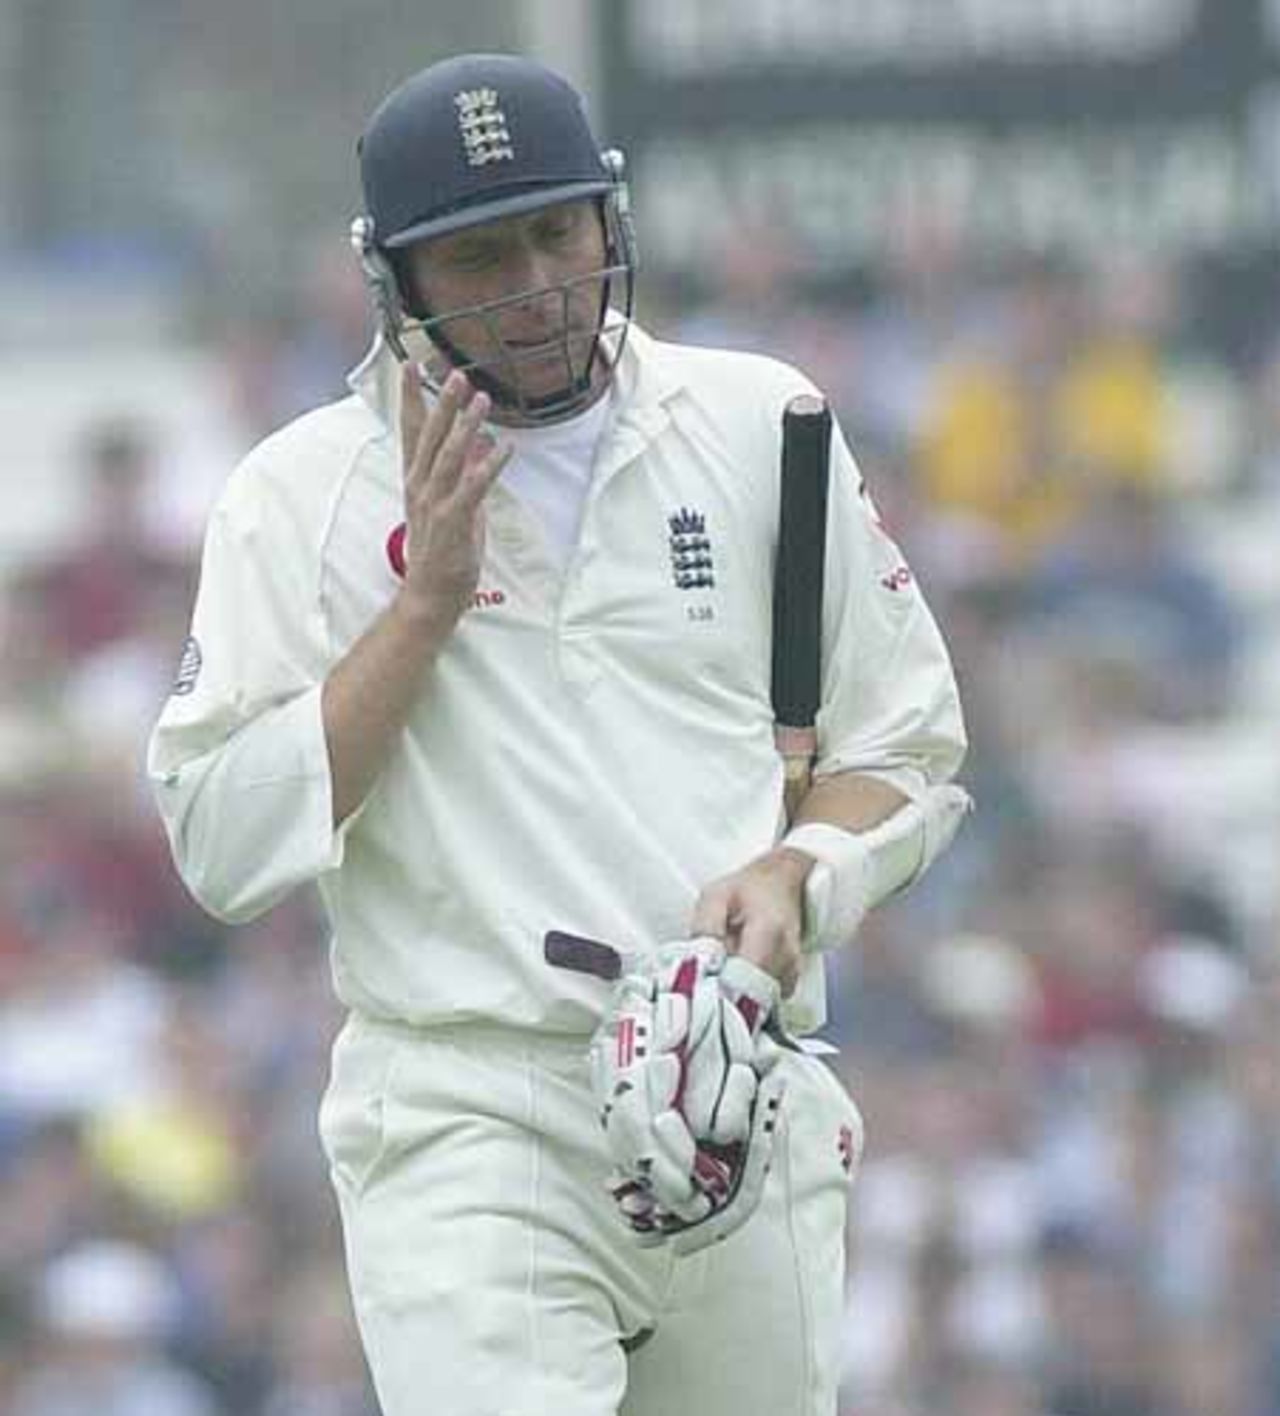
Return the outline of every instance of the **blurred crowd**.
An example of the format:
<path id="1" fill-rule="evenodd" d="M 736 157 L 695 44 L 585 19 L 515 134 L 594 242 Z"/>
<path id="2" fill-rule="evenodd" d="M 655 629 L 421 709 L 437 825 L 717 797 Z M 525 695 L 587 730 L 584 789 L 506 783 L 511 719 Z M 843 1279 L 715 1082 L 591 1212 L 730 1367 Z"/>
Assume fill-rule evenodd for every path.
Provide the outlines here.
<path id="1" fill-rule="evenodd" d="M 904 238 L 899 264 L 856 301 L 815 295 L 767 233 L 749 233 L 722 261 L 723 285 L 691 292 L 650 283 L 640 318 L 659 334 L 768 351 L 802 365 L 831 395 L 883 517 L 924 586 L 956 656 L 973 742 L 964 777 L 980 805 L 960 840 L 921 888 L 879 912 L 835 972 L 831 1035 L 868 1127 L 852 1222 L 841 1416 L 1280 1416 L 1280 1030 L 1276 1030 L 1280 764 L 1271 706 L 1280 683 L 1280 347 L 1232 362 L 1197 343 L 1193 280 L 1170 269 L 1040 262 L 992 273 L 924 230 Z M 314 1126 L 338 1012 L 330 997 L 323 923 L 309 894 L 235 930 L 202 917 L 176 882 L 140 770 L 143 740 L 176 669 L 198 571 L 198 518 L 162 525 L 174 463 L 145 418 L 98 417 L 76 446 L 82 524 L 73 539 L 7 576 L 0 602 L 0 1411 L 30 1416 L 374 1416 L 344 1289 L 339 1236 Z M 242 320 L 220 350 L 228 447 L 241 449 L 312 402 L 337 396 L 369 333 L 355 270 L 327 261 L 310 270 L 286 313 Z"/>

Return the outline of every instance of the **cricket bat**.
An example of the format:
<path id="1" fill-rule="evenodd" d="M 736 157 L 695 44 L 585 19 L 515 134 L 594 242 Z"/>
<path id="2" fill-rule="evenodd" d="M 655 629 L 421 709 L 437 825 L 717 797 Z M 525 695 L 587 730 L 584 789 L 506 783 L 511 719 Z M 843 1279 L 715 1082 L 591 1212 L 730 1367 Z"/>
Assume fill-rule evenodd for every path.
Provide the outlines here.
<path id="1" fill-rule="evenodd" d="M 816 719 L 821 693 L 821 641 L 832 416 L 826 401 L 814 395 L 800 395 L 790 400 L 783 414 L 780 484 L 780 519 L 774 571 L 771 694 L 774 717 L 775 742 L 784 763 L 784 801 L 788 823 L 807 790 L 817 748 Z"/>

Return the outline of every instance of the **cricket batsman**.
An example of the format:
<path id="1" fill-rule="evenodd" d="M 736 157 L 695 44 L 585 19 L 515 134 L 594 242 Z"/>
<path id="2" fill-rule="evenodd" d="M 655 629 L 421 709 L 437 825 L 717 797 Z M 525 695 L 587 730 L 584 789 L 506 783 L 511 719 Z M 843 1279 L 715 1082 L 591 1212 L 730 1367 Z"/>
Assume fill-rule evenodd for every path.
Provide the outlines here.
<path id="1" fill-rule="evenodd" d="M 950 784 L 966 743 L 944 642 L 899 551 L 879 525 L 838 427 L 825 445 L 825 520 L 787 561 L 823 569 L 811 769 L 789 817 L 775 732 L 773 668 L 779 539 L 785 411 L 818 393 L 798 371 L 767 358 L 660 342 L 631 319 L 636 253 L 622 157 L 594 139 L 579 95 L 557 75 L 521 57 L 466 54 L 429 67 L 388 95 L 358 144 L 363 203 L 352 237 L 377 316 L 378 335 L 346 398 L 308 413 L 263 441 L 231 475 L 208 527 L 190 639 L 149 748 L 149 773 L 180 872 L 197 900 L 223 921 L 251 920 L 304 882 L 317 881 L 331 925 L 333 986 L 346 1009 L 319 1123 L 342 1218 L 354 1312 L 385 1416 L 834 1416 L 847 1202 L 863 1138 L 858 1109 L 820 1056 L 825 952 L 852 945 L 865 912 L 918 877 L 949 841 L 968 799 Z"/>

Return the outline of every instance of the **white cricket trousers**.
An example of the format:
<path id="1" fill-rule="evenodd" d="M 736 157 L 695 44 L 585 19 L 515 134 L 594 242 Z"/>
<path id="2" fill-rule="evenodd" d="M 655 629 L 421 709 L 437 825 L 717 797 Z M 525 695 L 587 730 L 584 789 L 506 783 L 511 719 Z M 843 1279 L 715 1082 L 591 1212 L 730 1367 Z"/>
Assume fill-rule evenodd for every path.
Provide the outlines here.
<path id="1" fill-rule="evenodd" d="M 385 1416 L 835 1416 L 847 1201 L 863 1135 L 858 1110 L 825 1064 L 809 1054 L 786 1054 L 788 1086 L 767 1193 L 752 1220 L 724 1242 L 683 1259 L 637 1246 L 604 1188 L 608 1165 L 588 1079 L 584 1039 L 547 1037 L 494 1027 L 453 1026 L 425 1031 L 351 1015 L 335 1044 L 331 1077 L 321 1108 L 320 1128 L 341 1210 L 350 1286 L 360 1334 Z"/>

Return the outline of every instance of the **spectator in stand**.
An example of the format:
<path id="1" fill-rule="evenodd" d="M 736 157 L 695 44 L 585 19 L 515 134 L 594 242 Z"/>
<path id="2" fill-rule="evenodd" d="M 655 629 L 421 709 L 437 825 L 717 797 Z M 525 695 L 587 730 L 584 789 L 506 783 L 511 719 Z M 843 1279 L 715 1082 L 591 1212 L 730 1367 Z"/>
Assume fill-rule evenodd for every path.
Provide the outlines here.
<path id="1" fill-rule="evenodd" d="M 1093 318 L 1079 275 L 1051 262 L 1031 267 L 1011 288 L 999 339 L 987 346 L 973 345 L 941 368 L 918 435 L 918 473 L 931 500 L 943 514 L 975 519 L 999 532 L 1010 565 L 1025 567 L 1074 524 L 1099 484 L 1158 485 L 1164 465 L 1167 416 L 1157 352 L 1139 323 Z"/>
<path id="2" fill-rule="evenodd" d="M 144 606 L 158 579 L 180 573 L 167 552 L 158 544 L 149 522 L 148 495 L 153 483 L 156 450 L 151 429 L 126 417 L 95 422 L 85 436 L 81 450 L 85 483 L 83 524 L 76 541 L 38 571 L 33 588 L 40 598 L 51 634 L 68 655 L 78 656 L 131 634 L 144 616 Z"/>
<path id="3" fill-rule="evenodd" d="M 100 1241 L 72 1250 L 51 1263 L 40 1278 L 37 1312 L 45 1347 L 28 1378 L 18 1383 L 11 1416 L 217 1416 L 217 1408 L 204 1386 L 165 1357 L 163 1345 L 176 1311 L 176 1295 L 169 1272 L 158 1258 L 135 1245 Z"/>
<path id="4" fill-rule="evenodd" d="M 1073 527 L 1044 558 L 1025 584 L 1025 605 L 1032 632 L 1046 623 L 1063 641 L 1070 640 L 1092 658 L 1128 666 L 1141 697 L 1143 716 L 1174 722 L 1221 712 L 1230 701 L 1233 669 L 1242 629 L 1230 601 L 1201 565 L 1177 530 L 1163 496 L 1147 486 L 1114 483 L 1101 489 Z"/>

